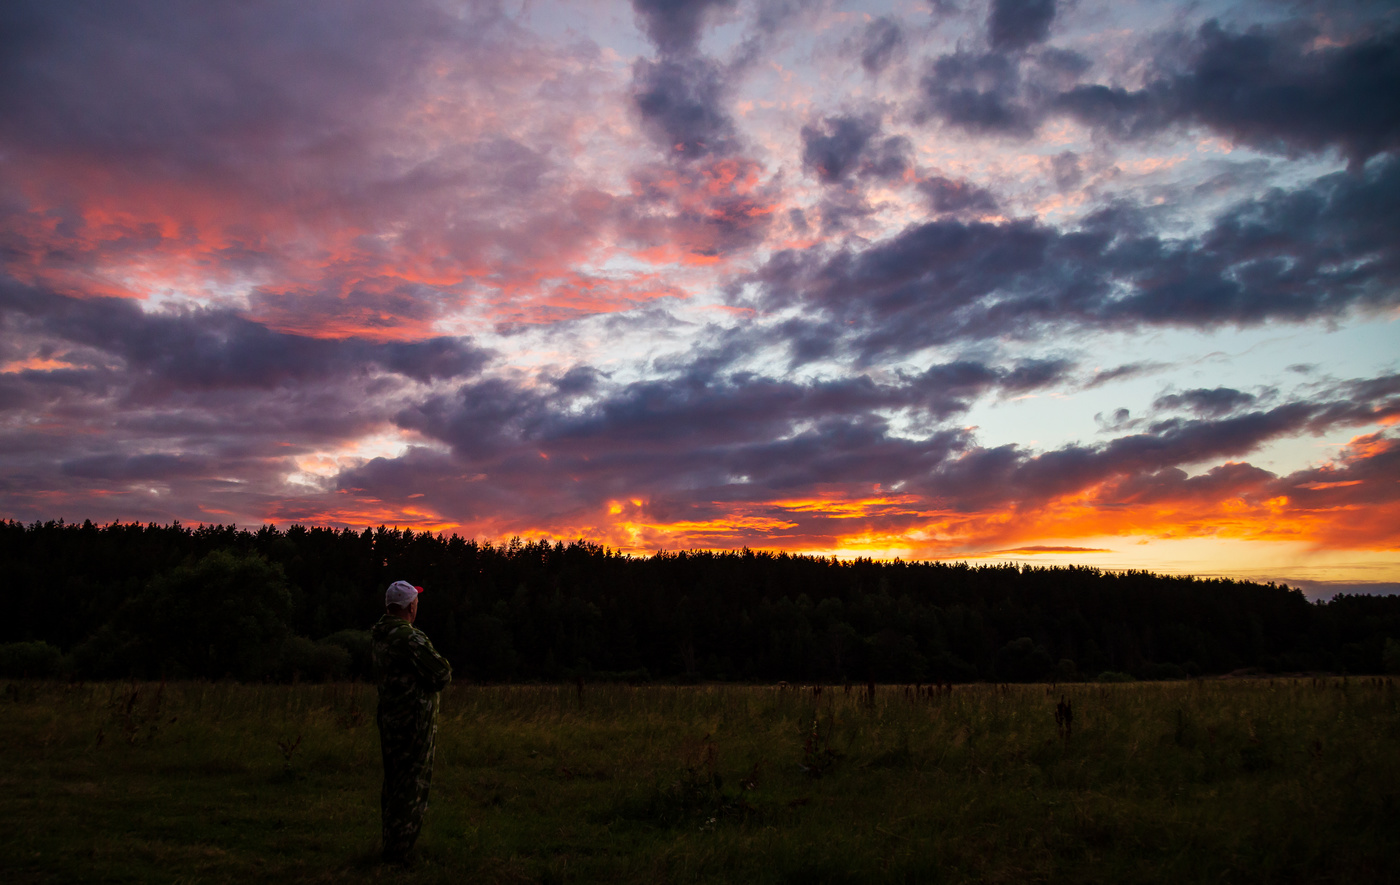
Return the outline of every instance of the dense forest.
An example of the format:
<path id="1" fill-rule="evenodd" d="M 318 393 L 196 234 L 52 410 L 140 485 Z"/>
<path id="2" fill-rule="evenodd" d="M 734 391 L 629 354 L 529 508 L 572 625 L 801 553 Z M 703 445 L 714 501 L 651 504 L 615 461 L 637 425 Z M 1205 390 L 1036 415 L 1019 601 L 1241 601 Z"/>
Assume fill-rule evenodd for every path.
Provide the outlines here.
<path id="1" fill-rule="evenodd" d="M 367 676 L 369 627 L 382 612 L 383 589 L 396 578 L 424 586 L 418 622 L 462 677 L 471 680 L 717 680 L 861 682 L 1066 681 L 1087 678 L 1175 678 L 1255 667 L 1268 672 L 1317 671 L 1371 673 L 1400 669 L 1400 597 L 1341 596 L 1317 605 L 1285 586 L 1085 568 L 829 559 L 775 553 L 692 551 L 631 558 L 590 543 L 511 542 L 501 546 L 407 530 L 206 526 L 37 523 L 0 522 L 0 590 L 8 616 L 0 624 L 0 670 L 6 675 L 64 675 L 74 678 L 154 678 L 323 679 Z"/>

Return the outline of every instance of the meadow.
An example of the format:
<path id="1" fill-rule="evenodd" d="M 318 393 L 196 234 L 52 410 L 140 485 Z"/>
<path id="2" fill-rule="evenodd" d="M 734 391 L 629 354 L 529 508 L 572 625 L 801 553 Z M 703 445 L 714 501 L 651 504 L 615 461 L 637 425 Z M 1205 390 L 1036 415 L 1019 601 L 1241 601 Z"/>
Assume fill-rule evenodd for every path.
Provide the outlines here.
<path id="1" fill-rule="evenodd" d="M 6 881 L 763 882 L 1370 882 L 1400 879 L 1400 692 L 1388 678 L 1301 678 L 1064 685 L 864 686 L 452 686 L 444 693 L 431 807 L 414 866 L 404 871 L 377 864 L 379 765 L 373 687 L 362 684 L 110 683 L 8 682 L 0 701 L 0 867 Z"/>

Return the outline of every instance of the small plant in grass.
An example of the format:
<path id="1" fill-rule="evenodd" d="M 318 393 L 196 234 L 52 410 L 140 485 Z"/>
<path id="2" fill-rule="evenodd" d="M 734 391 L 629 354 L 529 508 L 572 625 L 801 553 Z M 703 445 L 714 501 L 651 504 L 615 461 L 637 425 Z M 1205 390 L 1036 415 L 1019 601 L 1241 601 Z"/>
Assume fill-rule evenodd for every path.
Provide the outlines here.
<path id="1" fill-rule="evenodd" d="M 144 708 L 140 702 L 142 695 L 141 688 L 133 681 L 130 686 L 113 704 L 114 718 L 123 737 L 128 744 L 134 745 L 141 740 L 143 731 L 147 742 L 153 742 L 158 734 L 161 711 L 165 690 L 165 682 L 159 683 L 149 702 Z M 98 746 L 102 743 L 103 737 L 101 728 L 99 728 Z"/>
<path id="2" fill-rule="evenodd" d="M 293 775 L 294 766 L 293 761 L 296 752 L 299 748 L 302 742 L 302 735 L 298 734 L 294 739 L 280 739 L 276 742 L 278 747 L 282 754 L 284 760 L 283 775 L 288 777 Z"/>
<path id="3" fill-rule="evenodd" d="M 757 764 L 740 786 L 741 792 L 730 795 L 724 789 L 724 780 L 718 771 L 718 751 L 716 743 L 706 734 L 697 753 L 690 754 L 690 764 L 685 765 L 677 777 L 657 787 L 643 801 L 624 803 L 620 816 L 670 827 L 692 824 L 699 819 L 701 832 L 712 831 L 719 821 L 729 818 L 746 817 L 758 810 L 743 797 L 742 790 L 752 789 L 757 782 Z"/>
<path id="4" fill-rule="evenodd" d="M 1058 736 L 1067 742 L 1073 733 L 1073 719 L 1074 715 L 1072 701 L 1062 696 L 1055 709 L 1055 719 Z"/>
<path id="5" fill-rule="evenodd" d="M 830 738 L 834 723 L 829 721 L 824 729 L 818 716 L 814 716 L 811 731 L 807 734 L 803 747 L 803 758 L 799 766 L 803 773 L 813 778 L 820 778 L 832 768 L 840 758 L 840 754 L 830 746 Z"/>

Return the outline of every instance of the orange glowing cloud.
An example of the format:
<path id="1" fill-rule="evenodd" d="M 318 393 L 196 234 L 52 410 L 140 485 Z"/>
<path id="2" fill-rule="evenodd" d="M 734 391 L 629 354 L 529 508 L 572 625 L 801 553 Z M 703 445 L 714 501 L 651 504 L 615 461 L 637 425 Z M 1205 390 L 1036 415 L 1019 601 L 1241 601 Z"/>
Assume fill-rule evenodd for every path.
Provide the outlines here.
<path id="1" fill-rule="evenodd" d="M 1135 492 L 1124 480 L 1105 481 L 1071 494 L 984 511 L 951 511 L 913 494 L 861 494 L 851 490 L 830 490 L 804 497 L 704 504 L 705 515 L 663 516 L 643 498 L 613 501 L 592 521 L 568 526 L 567 535 L 595 538 L 623 551 L 644 552 L 662 549 L 760 547 L 791 552 L 886 555 L 902 550 L 922 558 L 1095 553 L 1112 552 L 1106 547 L 1073 545 L 1077 538 L 1146 537 L 1165 539 L 1210 538 L 1245 541 L 1290 541 L 1337 549 L 1390 550 L 1400 548 L 1400 479 L 1347 478 L 1353 472 L 1379 469 L 1384 459 L 1400 456 L 1400 442 L 1373 435 L 1355 438 L 1336 463 L 1285 479 L 1242 465 L 1222 464 L 1211 484 L 1172 474 L 1176 486 Z M 1299 493 L 1282 494 L 1290 486 Z"/>
<path id="2" fill-rule="evenodd" d="M 280 502 L 263 516 L 264 522 L 358 527 L 384 525 L 430 532 L 462 532 L 465 528 L 461 523 L 442 517 L 426 508 L 410 505 L 388 503 L 374 498 L 357 498 L 352 506 L 327 506 L 320 501 L 289 499 Z"/>
<path id="3" fill-rule="evenodd" d="M 658 273 L 642 273 L 613 277 L 598 276 L 576 271 L 569 271 L 554 279 L 539 279 L 530 287 L 523 280 L 490 299 L 497 322 L 513 325 L 546 324 L 579 317 L 627 310 L 663 298 L 685 299 L 690 296 L 682 289 L 664 282 Z M 532 295 L 522 297 L 526 288 L 535 290 Z"/>
<path id="4" fill-rule="evenodd" d="M 641 245 L 632 251 L 634 257 L 653 264 L 709 265 L 717 263 L 723 255 L 753 246 L 764 233 L 771 218 L 780 207 L 773 183 L 762 180 L 760 164 L 743 158 L 722 158 L 683 168 L 655 165 L 640 168 L 632 179 L 632 197 L 640 212 L 625 227 L 624 234 Z"/>

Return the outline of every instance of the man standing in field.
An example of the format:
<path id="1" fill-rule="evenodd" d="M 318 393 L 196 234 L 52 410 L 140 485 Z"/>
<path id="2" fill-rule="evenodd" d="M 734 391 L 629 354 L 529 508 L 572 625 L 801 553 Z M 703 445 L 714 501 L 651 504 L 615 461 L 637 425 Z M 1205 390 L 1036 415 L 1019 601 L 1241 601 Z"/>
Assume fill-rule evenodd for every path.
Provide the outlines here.
<path id="1" fill-rule="evenodd" d="M 372 660 L 378 691 L 377 721 L 381 742 L 384 776 L 381 801 L 384 862 L 404 863 L 418 836 L 427 804 L 434 755 L 439 693 L 451 680 L 451 665 L 438 654 L 425 634 L 413 626 L 422 588 L 397 580 L 386 590 L 385 613 L 372 629 Z"/>

